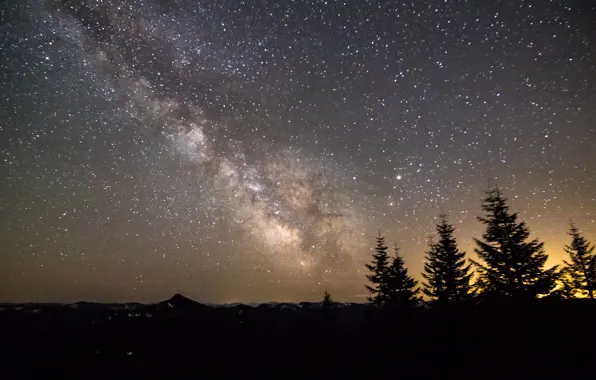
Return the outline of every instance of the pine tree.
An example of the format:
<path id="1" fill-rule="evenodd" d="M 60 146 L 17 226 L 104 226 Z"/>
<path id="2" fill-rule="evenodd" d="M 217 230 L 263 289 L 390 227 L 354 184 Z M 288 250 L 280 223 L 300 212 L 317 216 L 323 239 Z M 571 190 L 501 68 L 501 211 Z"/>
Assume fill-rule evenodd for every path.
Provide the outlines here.
<path id="1" fill-rule="evenodd" d="M 367 290 L 370 292 L 369 303 L 381 307 L 385 305 L 388 299 L 388 285 L 389 263 L 389 257 L 387 251 L 387 247 L 385 244 L 385 238 L 379 233 L 375 241 L 377 242 L 372 262 L 370 264 L 366 264 L 366 268 L 372 273 L 366 276 L 371 283 L 371 285 L 366 285 Z"/>
<path id="2" fill-rule="evenodd" d="M 330 294 L 326 288 L 324 292 L 324 297 L 322 303 L 322 307 L 328 309 L 326 308 L 331 308 L 333 302 L 331 297 Z"/>
<path id="3" fill-rule="evenodd" d="M 387 306 L 394 308 L 413 306 L 417 304 L 421 299 L 418 297 L 419 289 L 417 288 L 418 282 L 409 275 L 403 259 L 399 254 L 399 250 L 396 246 L 394 249 L 395 254 L 391 259 L 391 263 L 388 269 L 388 295 Z"/>
<path id="4" fill-rule="evenodd" d="M 591 245 L 581 234 L 575 225 L 571 224 L 569 234 L 572 238 L 571 245 L 565 245 L 565 252 L 569 254 L 571 262 L 564 261 L 565 267 L 565 272 L 569 281 L 568 284 L 575 293 L 594 299 L 594 293 L 596 286 L 596 255 L 594 255 L 594 245 Z"/>
<path id="5" fill-rule="evenodd" d="M 457 246 L 456 240 L 454 236 L 454 228 L 448 221 L 446 215 L 440 215 L 440 221 L 436 228 L 439 236 L 438 243 L 429 242 L 429 250 L 427 253 L 423 276 L 427 282 L 423 284 L 423 292 L 429 297 L 442 303 L 454 301 L 460 301 L 470 297 L 473 293 L 472 288 L 470 283 L 472 275 L 471 270 L 471 264 L 466 265 L 465 252 L 460 252 Z"/>
<path id="6" fill-rule="evenodd" d="M 474 261 L 472 262 L 479 268 L 480 280 L 484 291 L 501 295 L 530 298 L 534 298 L 541 294 L 548 294 L 554 286 L 558 275 L 556 266 L 547 270 L 543 269 L 548 257 L 543 248 L 544 243 L 537 240 L 526 241 L 531 233 L 524 222 L 517 222 L 518 213 L 510 213 L 506 198 L 504 198 L 500 190 L 496 188 L 487 192 L 482 208 L 486 212 L 486 217 L 477 217 L 479 221 L 486 225 L 486 232 L 482 235 L 483 240 L 475 239 L 477 246 L 475 251 L 484 264 Z"/>
<path id="7" fill-rule="evenodd" d="M 575 298 L 576 291 L 573 284 L 568 268 L 564 267 L 559 273 L 559 277 L 557 281 L 557 284 L 555 288 L 549 295 L 552 296 L 559 297 L 563 299 L 570 299 Z"/>
<path id="8" fill-rule="evenodd" d="M 428 244 L 428 250 L 426 253 L 424 267 L 424 271 L 422 275 L 426 282 L 423 282 L 423 293 L 434 300 L 443 299 L 446 292 L 446 286 L 443 274 L 442 263 L 440 259 L 440 255 L 437 244 L 436 245 L 431 238 Z"/>

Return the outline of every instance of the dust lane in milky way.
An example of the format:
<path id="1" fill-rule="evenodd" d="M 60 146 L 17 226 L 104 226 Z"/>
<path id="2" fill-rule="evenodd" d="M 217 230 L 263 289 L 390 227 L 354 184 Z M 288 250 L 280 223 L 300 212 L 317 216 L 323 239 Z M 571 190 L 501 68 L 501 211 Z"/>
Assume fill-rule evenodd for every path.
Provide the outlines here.
<path id="1" fill-rule="evenodd" d="M 31 1 L 2 3 L 0 127 L 0 301 L 155 301 L 179 292 L 204 302 L 219 302 L 320 299 L 326 286 L 338 300 L 363 301 L 365 270 L 378 228 L 401 249 L 414 276 L 421 272 L 426 243 L 440 212 L 446 212 L 455 224 L 460 245 L 472 255 L 472 239 L 483 232 L 476 219 L 484 189 L 498 183 L 537 238 L 544 239 L 553 264 L 562 259 L 568 221 L 573 220 L 589 239 L 596 240 L 596 134 L 595 130 L 596 32 L 591 26 L 596 10 L 591 2 L 497 1 L 486 4 L 434 1 L 417 2 L 223 1 Z"/>

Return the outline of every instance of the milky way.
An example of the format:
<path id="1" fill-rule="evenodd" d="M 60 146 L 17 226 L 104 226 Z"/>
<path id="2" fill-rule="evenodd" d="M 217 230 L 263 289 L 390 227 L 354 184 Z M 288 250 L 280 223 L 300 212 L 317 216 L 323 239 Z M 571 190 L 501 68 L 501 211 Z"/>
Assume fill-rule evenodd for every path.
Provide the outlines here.
<path id="1" fill-rule="evenodd" d="M 364 268 L 378 229 L 400 247 L 415 277 L 421 269 L 426 242 L 441 211 L 447 213 L 456 226 L 461 247 L 471 252 L 473 238 L 483 232 L 476 219 L 484 189 L 499 184 L 536 237 L 544 240 L 553 264 L 562 258 L 568 221 L 573 220 L 591 240 L 596 240 L 596 28 L 596 8 L 587 1 L 466 2 L 462 1 L 358 2 L 312 1 L 10 1 L 2 6 L 0 125 L 0 299 L 10 301 L 70 301 L 82 299 L 105 301 L 155 301 L 177 292 L 207 302 L 319 299 L 327 287 L 338 300 L 364 300 Z"/>

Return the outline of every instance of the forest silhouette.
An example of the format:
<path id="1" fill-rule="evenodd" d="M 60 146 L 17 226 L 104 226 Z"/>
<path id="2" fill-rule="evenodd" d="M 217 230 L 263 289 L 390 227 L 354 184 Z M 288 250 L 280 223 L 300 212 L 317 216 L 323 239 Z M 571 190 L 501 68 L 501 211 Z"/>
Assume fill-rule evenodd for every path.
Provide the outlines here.
<path id="1" fill-rule="evenodd" d="M 475 252 L 479 259 L 466 261 L 465 254 L 458 249 L 453 227 L 446 215 L 441 214 L 436 228 L 439 241 L 430 241 L 425 259 L 422 288 L 408 273 L 397 247 L 392 258 L 388 255 L 384 237 L 379 233 L 372 262 L 366 266 L 370 273 L 367 277 L 371 284 L 365 286 L 370 293 L 369 304 L 383 308 L 392 308 L 419 305 L 421 292 L 428 297 L 428 303 L 438 306 L 456 302 L 507 299 L 518 301 L 547 297 L 556 297 L 566 299 L 588 297 L 593 300 L 596 283 L 596 258 L 593 245 L 585 239 L 574 224 L 570 225 L 569 234 L 572 242 L 564 248 L 569 258 L 560 267 L 544 268 L 548 257 L 544 250 L 544 243 L 534 239 L 529 241 L 530 231 L 525 222 L 518 220 L 518 213 L 511 212 L 506 199 L 498 187 L 487 191 L 482 206 L 485 215 L 476 219 L 487 227 L 481 239 L 474 239 L 476 244 Z"/>

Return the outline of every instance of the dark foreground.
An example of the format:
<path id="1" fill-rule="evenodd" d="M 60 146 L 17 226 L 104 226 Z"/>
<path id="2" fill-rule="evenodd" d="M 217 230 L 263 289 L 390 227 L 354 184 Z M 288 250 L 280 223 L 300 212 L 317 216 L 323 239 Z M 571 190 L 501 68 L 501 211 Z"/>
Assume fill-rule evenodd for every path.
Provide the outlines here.
<path id="1" fill-rule="evenodd" d="M 407 312 L 380 312 L 358 304 L 337 304 L 331 309 L 322 309 L 319 304 L 285 304 L 212 308 L 178 296 L 156 305 L 104 305 L 85 303 L 70 305 L 0 305 L 0 360 L 2 373 L 12 375 L 6 378 L 151 378 L 296 378 L 483 378 L 568 378 L 579 375 L 594 378 L 596 366 L 596 305 L 587 301 L 540 300 L 533 303 L 489 305 L 462 305 L 451 309 L 422 308 Z"/>

